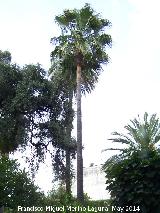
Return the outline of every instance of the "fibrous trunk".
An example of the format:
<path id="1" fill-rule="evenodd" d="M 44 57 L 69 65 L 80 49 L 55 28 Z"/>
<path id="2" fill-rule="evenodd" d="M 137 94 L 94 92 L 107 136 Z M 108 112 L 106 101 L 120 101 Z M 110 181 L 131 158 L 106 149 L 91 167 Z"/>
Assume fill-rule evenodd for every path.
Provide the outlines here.
<path id="1" fill-rule="evenodd" d="M 71 137 L 72 125 L 73 119 L 73 115 L 69 114 L 67 118 L 68 122 L 67 129 L 67 134 L 69 145 L 66 150 L 66 181 L 65 179 L 66 183 L 66 191 L 68 195 L 71 195 L 71 177 L 72 179 L 71 174 L 71 153 L 70 149 Z M 73 94 L 73 92 L 72 91 L 70 92 L 69 93 L 69 111 L 72 111 Z"/>
<path id="2" fill-rule="evenodd" d="M 83 165 L 82 148 L 82 128 L 81 111 L 81 66 L 79 65 L 77 65 L 77 197 L 79 201 L 83 202 Z"/>

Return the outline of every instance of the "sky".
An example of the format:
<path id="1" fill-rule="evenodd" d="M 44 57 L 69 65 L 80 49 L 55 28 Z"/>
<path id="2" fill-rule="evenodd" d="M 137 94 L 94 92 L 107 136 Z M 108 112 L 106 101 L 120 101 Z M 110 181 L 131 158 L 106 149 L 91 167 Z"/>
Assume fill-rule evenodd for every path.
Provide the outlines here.
<path id="1" fill-rule="evenodd" d="M 100 152 L 104 149 L 111 147 L 113 145 L 106 139 L 110 138 L 113 131 L 123 131 L 124 125 L 128 124 L 129 120 L 135 118 L 138 114 L 143 115 L 145 111 L 151 114 L 156 113 L 160 116 L 160 102 L 159 98 L 160 84 L 160 66 L 159 62 L 160 48 L 160 29 L 159 25 L 160 15 L 159 10 L 160 2 L 157 0 L 115 0 L 67 0 L 69 1 L 61 0 L 0 0 L 0 50 L 9 50 L 12 54 L 12 60 L 22 66 L 31 63 L 39 63 L 47 70 L 50 66 L 50 53 L 53 47 L 50 43 L 50 39 L 59 33 L 58 29 L 54 22 L 55 15 L 61 14 L 64 9 L 81 8 L 86 2 L 91 4 L 96 12 L 101 13 L 102 17 L 110 20 L 113 26 L 105 32 L 112 36 L 113 44 L 111 49 L 107 49 L 110 59 L 110 63 L 104 67 L 104 71 L 101 75 L 94 91 L 82 99 L 83 143 L 84 147 L 83 155 L 85 168 L 91 164 L 89 163 L 99 164 L 103 163 L 112 153 L 106 152 Z M 46 189 L 50 187 L 51 177 L 46 178 L 46 173 L 50 172 L 50 165 L 42 167 L 38 177 L 39 185 Z M 72 132 L 75 134 L 76 130 Z"/>

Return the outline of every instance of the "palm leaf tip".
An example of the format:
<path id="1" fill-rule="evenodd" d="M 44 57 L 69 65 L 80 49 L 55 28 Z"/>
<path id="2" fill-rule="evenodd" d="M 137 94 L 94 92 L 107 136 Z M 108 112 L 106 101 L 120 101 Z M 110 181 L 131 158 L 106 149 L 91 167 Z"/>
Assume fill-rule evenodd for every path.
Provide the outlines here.
<path id="1" fill-rule="evenodd" d="M 90 4 L 86 4 L 83 8 L 79 10 L 75 9 L 71 10 L 65 10 L 62 15 L 58 15 L 55 19 L 59 26 L 61 31 L 61 35 L 57 37 L 51 39 L 51 42 L 55 47 L 51 54 L 52 70 L 63 70 L 65 73 L 65 70 L 70 71 L 71 75 L 73 74 L 72 79 L 74 81 L 76 80 L 75 76 L 75 72 L 77 64 L 77 52 L 81 53 L 82 57 L 80 61 L 82 72 L 82 76 L 81 89 L 82 93 L 91 92 L 94 88 L 99 76 L 103 70 L 102 65 L 103 64 L 105 65 L 109 63 L 109 58 L 107 53 L 106 55 L 106 45 L 111 46 L 112 40 L 110 35 L 106 35 L 103 28 L 109 25 L 109 21 L 100 17 L 100 14 L 96 14 L 94 10 L 90 6 Z"/>
<path id="2" fill-rule="evenodd" d="M 142 120 L 140 119 L 140 115 L 139 117 L 129 121 L 132 123 L 127 125 L 126 124 L 125 128 L 127 131 L 127 135 L 122 134 L 117 132 L 113 132 L 112 135 L 116 137 L 114 138 L 108 139 L 111 140 L 114 142 L 116 142 L 129 145 L 128 146 L 128 151 L 129 153 L 131 149 L 132 151 L 136 150 L 149 152 L 147 151 L 149 150 L 155 150 L 155 144 L 159 142 L 160 140 L 160 125 L 159 120 L 156 116 L 156 114 L 154 114 L 150 116 L 149 115 L 148 113 L 145 113 Z M 126 152 L 127 148 L 125 151 Z"/>
<path id="3" fill-rule="evenodd" d="M 75 22 L 76 16 L 76 11 L 74 10 L 64 10 L 63 14 L 62 15 L 58 15 L 55 17 L 55 21 L 59 26 L 63 25 L 64 26 L 69 26 L 69 24 Z"/>

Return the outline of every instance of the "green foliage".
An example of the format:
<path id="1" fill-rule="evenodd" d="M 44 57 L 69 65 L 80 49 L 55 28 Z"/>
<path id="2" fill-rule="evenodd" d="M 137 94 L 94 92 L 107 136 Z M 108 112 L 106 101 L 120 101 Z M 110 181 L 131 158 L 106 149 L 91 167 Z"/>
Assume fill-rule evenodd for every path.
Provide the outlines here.
<path id="1" fill-rule="evenodd" d="M 21 113 L 17 113 L 17 109 L 13 108 L 12 106 L 12 102 L 16 94 L 16 89 L 18 84 L 21 79 L 21 74 L 19 68 L 15 65 L 11 65 L 3 63 L 0 63 L 0 149 L 2 153 L 8 153 L 12 151 L 17 149 L 19 143 L 20 144 L 21 144 L 25 142 L 25 132 L 23 122 L 24 124 L 24 118 Z"/>
<path id="2" fill-rule="evenodd" d="M 64 158 L 63 152 L 68 146 L 68 140 L 66 132 L 66 126 L 70 121 L 70 117 L 74 117 L 73 111 L 69 106 L 69 100 L 64 91 L 65 87 L 62 91 L 59 84 L 57 87 L 57 83 L 47 79 L 47 73 L 39 64 L 35 65 L 27 65 L 22 68 L 18 67 L 17 65 L 7 64 L 2 61 L 0 64 L 0 153 L 8 153 L 13 152 L 20 148 L 25 148 L 28 146 L 32 146 L 32 152 L 27 160 L 28 160 L 32 168 L 38 168 L 40 162 L 44 161 L 46 152 L 48 151 L 48 145 L 51 144 L 53 149 L 51 152 L 53 161 L 53 164 L 56 171 L 62 170 Z M 73 139 L 70 146 L 71 154 L 75 153 L 75 142 Z M 57 168 L 57 165 L 62 165 L 62 168 Z M 72 129 L 72 124 L 70 128 Z"/>
<path id="3" fill-rule="evenodd" d="M 127 208 L 126 206 L 133 206 L 137 207 L 137 213 L 138 211 L 138 207 L 141 208 L 139 212 L 146 213 L 154 212 L 156 213 L 160 212 L 160 172 L 160 153 L 158 147 L 156 146 L 159 141 L 160 131 L 160 124 L 158 119 L 154 113 L 149 119 L 148 113 L 145 113 L 142 121 L 138 119 L 131 120 L 131 124 L 124 127 L 128 130 L 127 135 L 116 132 L 112 134 L 119 137 L 111 139 L 113 142 L 128 145 L 124 148 L 116 149 L 108 149 L 111 150 L 119 150 L 122 152 L 118 155 L 116 155 L 107 160 L 103 168 L 105 169 L 107 182 L 106 180 L 107 187 L 106 189 L 110 191 L 112 202 L 111 204 L 115 206 L 119 206 Z"/>
<path id="4" fill-rule="evenodd" d="M 135 152 L 127 159 L 122 160 L 118 162 L 113 165 L 108 165 L 105 170 L 106 174 L 106 178 L 107 190 L 111 192 L 112 205 L 119 206 L 135 206 L 140 207 L 140 211 L 138 212 L 147 213 L 153 212 L 158 213 L 160 210 L 160 154 L 156 151 L 150 151 L 149 155 L 146 159 L 141 156 L 141 152 Z"/>
<path id="5" fill-rule="evenodd" d="M 160 140 L 160 124 L 159 119 L 156 114 L 149 116 L 147 112 L 145 112 L 142 121 L 139 116 L 131 121 L 130 119 L 130 124 L 129 124 L 124 127 L 127 132 L 127 134 L 120 133 L 116 132 L 111 133 L 115 137 L 108 140 L 110 140 L 114 143 L 118 143 L 126 146 L 121 148 L 117 148 L 105 149 L 108 150 L 119 150 L 121 151 L 123 156 L 127 156 L 131 154 L 134 151 L 138 151 L 140 150 L 143 155 L 147 155 L 148 151 L 151 150 L 155 150 L 157 145 Z"/>
<path id="6" fill-rule="evenodd" d="M 73 87 L 74 91 L 76 87 L 76 68 L 77 64 L 81 64 L 82 70 L 82 74 L 81 89 L 83 93 L 87 92 L 91 92 L 94 87 L 96 82 L 98 81 L 98 77 L 103 69 L 102 68 L 101 64 L 106 64 L 109 60 L 108 56 L 105 51 L 105 46 L 111 46 L 112 41 L 111 36 L 105 33 L 105 29 L 111 25 L 109 21 L 100 17 L 100 14 L 96 14 L 89 4 L 85 4 L 85 6 L 79 10 L 76 9 L 72 10 L 65 10 L 62 15 L 56 16 L 55 19 L 61 30 L 61 35 L 58 37 L 52 37 L 51 42 L 55 45 L 55 49 L 52 51 L 51 56 L 52 66 L 49 73 L 53 73 L 55 70 L 60 71 Z"/>
<path id="7" fill-rule="evenodd" d="M 30 206 L 35 205 L 39 205 L 43 200 L 43 193 L 40 192 L 37 186 L 35 186 L 31 179 L 28 177 L 28 173 L 19 169 L 19 166 L 15 160 L 10 160 L 6 157 L 1 155 L 0 162 L 0 206 L 4 205 L 5 206 L 16 211 L 18 205 L 26 206 L 26 205 Z"/>
<path id="8" fill-rule="evenodd" d="M 61 206 L 65 205 L 65 206 L 69 204 L 71 201 L 72 203 L 74 199 L 75 200 L 72 196 L 67 194 L 65 190 L 64 186 L 60 185 L 56 190 L 54 189 L 49 192 L 47 199 L 47 203 L 48 205 L 53 204 L 51 205 Z"/>
<path id="9" fill-rule="evenodd" d="M 105 211 L 104 207 L 108 207 L 110 204 L 110 203 L 107 199 L 107 201 L 102 200 L 100 201 L 94 201 L 90 200 L 86 194 L 84 196 L 84 200 L 83 204 L 78 201 L 77 199 L 72 196 L 67 194 L 63 186 L 60 186 L 57 190 L 53 190 L 49 193 L 47 198 L 46 199 L 46 205 L 49 206 L 63 207 L 63 210 L 61 211 L 56 211 L 59 212 L 64 212 L 62 213 L 71 212 L 76 212 L 76 213 L 80 212 L 84 213 L 91 212 L 106 212 L 110 213 L 110 208 L 108 208 L 108 211 Z M 99 207 L 99 211 L 98 209 Z"/>
<path id="10" fill-rule="evenodd" d="M 11 53 L 8 51 L 4 51 L 4 52 L 0 50 L 0 62 L 2 63 L 9 64 L 11 61 Z"/>

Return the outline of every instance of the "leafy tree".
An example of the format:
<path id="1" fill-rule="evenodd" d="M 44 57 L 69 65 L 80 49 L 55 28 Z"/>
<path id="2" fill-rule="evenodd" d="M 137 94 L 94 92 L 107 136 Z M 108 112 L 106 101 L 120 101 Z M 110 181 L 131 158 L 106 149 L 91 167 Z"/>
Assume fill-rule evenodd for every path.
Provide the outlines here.
<path id="1" fill-rule="evenodd" d="M 127 131 L 127 135 L 114 132 L 113 135 L 117 136 L 111 139 L 114 143 L 118 143 L 127 145 L 123 148 L 112 148 L 108 150 L 119 150 L 122 152 L 119 154 L 114 156 L 107 160 L 103 167 L 106 173 L 106 179 L 107 189 L 111 192 L 112 205 L 127 206 L 136 206 L 138 211 L 144 213 L 155 212 L 159 212 L 160 208 L 159 202 L 160 202 L 159 167 L 160 155 L 158 146 L 157 146 L 160 139 L 160 123 L 155 113 L 149 117 L 148 113 L 145 113 L 142 121 L 139 117 L 137 119 L 131 120 L 131 124 L 124 127 Z"/>
<path id="2" fill-rule="evenodd" d="M 43 199 L 43 193 L 40 192 L 37 186 L 34 185 L 34 184 L 28 176 L 28 175 L 24 170 L 20 170 L 19 168 L 19 164 L 14 160 L 10 160 L 5 156 L 1 156 L 0 161 L 0 172 L 1 170 L 0 177 L 0 206 L 5 205 L 3 206 L 8 207 L 15 210 L 15 212 L 17 212 L 16 210 L 18 205 L 24 206 L 28 206 L 37 205 L 41 203 Z"/>
<path id="3" fill-rule="evenodd" d="M 107 164 L 105 168 L 106 178 L 106 182 L 107 186 L 106 189 L 110 191 L 111 197 L 111 205 L 124 207 L 123 211 L 126 212 L 131 211 L 143 213 L 149 213 L 153 212 L 158 213 L 160 210 L 160 153 L 156 150 L 150 150 L 147 157 L 142 156 L 140 152 L 134 151 L 128 158 L 122 159 L 118 161 L 113 164 Z"/>
<path id="4" fill-rule="evenodd" d="M 82 132 L 81 109 L 81 92 L 90 92 L 94 87 L 102 70 L 101 64 L 105 64 L 108 63 L 108 56 L 105 51 L 106 45 L 111 46 L 111 37 L 104 31 L 106 27 L 110 26 L 110 22 L 106 19 L 102 19 L 99 14 L 96 14 L 89 4 L 85 4 L 83 8 L 79 10 L 76 9 L 72 10 L 65 10 L 62 15 L 56 16 L 55 19 L 61 30 L 61 34 L 59 37 L 55 37 L 51 39 L 52 43 L 55 44 L 55 49 L 51 52 L 52 66 L 52 70 L 56 70 L 61 72 L 67 82 L 73 87 L 72 91 L 76 91 L 77 105 L 77 196 L 80 201 L 83 201 L 83 169 L 82 146 Z"/>
<path id="5" fill-rule="evenodd" d="M 110 139 L 113 143 L 117 143 L 125 145 L 125 147 L 123 148 L 116 148 L 106 149 L 109 150 L 120 150 L 124 156 L 129 155 L 133 152 L 136 151 L 140 151 L 145 157 L 150 150 L 155 150 L 160 140 L 160 125 L 159 118 L 157 118 L 156 114 L 149 116 L 147 112 L 145 112 L 143 118 L 143 120 L 140 119 L 140 117 L 130 120 L 130 124 L 129 124 L 124 127 L 127 132 L 127 134 L 120 133 L 116 132 L 111 133 L 115 137 Z"/>
<path id="6" fill-rule="evenodd" d="M 68 113 L 72 114 L 73 113 L 68 106 L 68 98 L 64 95 L 64 91 L 57 89 L 56 82 L 51 81 L 46 78 L 46 73 L 40 66 L 30 65 L 23 68 L 23 79 L 21 83 L 17 92 L 17 97 L 14 101 L 16 107 L 18 103 L 23 113 L 25 110 L 25 116 L 27 120 L 27 124 L 28 138 L 29 142 L 34 146 L 36 152 L 34 153 L 33 158 L 37 156 L 43 161 L 45 152 L 48 151 L 48 146 L 53 148 L 52 153 L 50 152 L 52 156 L 54 168 L 59 176 L 60 174 L 60 167 L 63 167 L 63 151 L 65 148 L 67 143 L 66 136 L 66 125 Z"/>
<path id="7" fill-rule="evenodd" d="M 75 140 L 71 135 L 72 130 L 73 128 L 73 124 L 72 124 L 74 117 L 74 111 L 72 107 L 73 103 L 73 92 L 71 86 L 62 75 L 61 72 L 55 71 L 54 73 L 52 69 L 52 75 L 51 79 L 53 82 L 59 94 L 59 91 L 61 95 L 60 96 L 68 100 L 65 105 L 65 118 L 64 123 L 65 135 L 63 145 L 64 143 L 65 156 L 66 160 L 65 161 L 65 166 L 64 163 L 62 167 L 60 167 L 61 164 L 57 162 L 56 164 L 59 168 L 60 173 L 61 171 L 61 175 L 58 175 L 58 179 L 59 179 L 65 182 L 66 188 L 66 192 L 69 194 L 71 194 L 71 180 L 73 176 L 72 163 L 72 159 L 75 158 L 76 145 L 76 141 Z M 51 71 L 52 67 L 50 70 Z"/>
<path id="8" fill-rule="evenodd" d="M 4 63 L 0 63 L 0 149 L 2 153 L 8 153 L 12 151 L 17 149 L 18 145 L 24 143 L 25 133 L 23 125 L 24 121 L 24 117 L 19 113 L 18 115 L 17 110 L 12 109 L 12 102 L 16 94 L 16 89 L 18 84 L 21 79 L 21 74 L 18 67 L 15 65 L 11 65 Z"/>
<path id="9" fill-rule="evenodd" d="M 58 90 L 53 81 L 48 80 L 45 70 L 41 68 L 40 64 L 34 65 L 27 65 L 21 68 L 15 65 L 2 63 L 0 65 L 0 103 L 0 149 L 2 153 L 9 153 L 14 151 L 21 147 L 31 146 L 33 151 L 29 159 L 30 165 L 38 167 L 40 161 L 44 161 L 45 154 L 48 150 L 48 145 L 51 144 L 53 148 L 52 156 L 56 171 L 58 174 L 58 169 L 57 163 L 63 166 L 63 150 L 66 146 L 65 139 L 66 135 L 66 131 L 65 127 L 67 119 L 67 113 L 71 113 L 68 108 L 68 98 L 64 96 L 62 91 Z"/>
<path id="10" fill-rule="evenodd" d="M 11 53 L 8 51 L 1 51 L 0 49 L 0 62 L 7 64 L 10 64 L 11 62 Z"/>
<path id="11" fill-rule="evenodd" d="M 0 91 L 1 89 L 0 98 L 0 147 L 1 153 L 8 153 L 11 151 L 15 150 L 17 147 L 17 143 L 12 143 L 16 137 L 19 144 L 20 143 L 22 142 L 21 137 L 23 134 L 23 129 L 18 125 L 20 118 L 16 116 L 11 116 L 9 113 L 6 117 L 4 111 L 6 112 L 7 111 L 5 106 L 7 101 L 5 100 L 8 100 L 14 96 L 15 86 L 19 79 L 19 75 L 17 71 L 17 67 L 15 65 L 10 66 L 11 60 L 11 53 L 7 51 L 0 51 L 0 74 L 1 72 L 0 79 Z M 1 211 L 3 213 L 4 209 L 3 205 L 0 209 L 0 213 Z"/>

